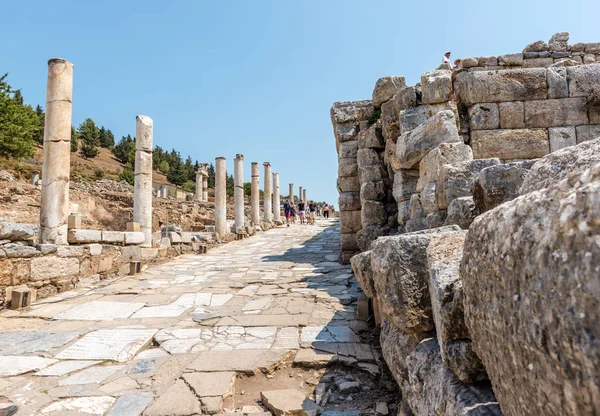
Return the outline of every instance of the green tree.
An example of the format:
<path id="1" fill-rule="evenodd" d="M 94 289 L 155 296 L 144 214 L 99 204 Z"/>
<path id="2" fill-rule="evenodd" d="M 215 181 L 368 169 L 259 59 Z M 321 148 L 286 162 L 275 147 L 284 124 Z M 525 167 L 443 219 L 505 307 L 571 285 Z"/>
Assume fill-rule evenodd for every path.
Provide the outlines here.
<path id="1" fill-rule="evenodd" d="M 188 179 L 183 185 L 183 189 L 188 192 L 194 193 L 195 191 L 195 182 L 193 181 L 189 181 Z"/>
<path id="2" fill-rule="evenodd" d="M 19 105 L 24 105 L 24 102 L 22 94 L 21 95 L 21 90 L 15 90 L 14 93 L 14 98 Z"/>
<path id="3" fill-rule="evenodd" d="M 188 156 L 185 163 L 185 167 L 187 174 L 187 180 L 195 182 L 195 174 L 194 165 L 190 156 Z"/>
<path id="4" fill-rule="evenodd" d="M 100 143 L 99 130 L 91 118 L 86 118 L 84 122 L 80 124 L 77 131 L 78 137 L 82 142 L 81 149 L 81 153 L 84 158 L 87 159 L 96 157 L 99 153 L 97 147 Z"/>
<path id="5" fill-rule="evenodd" d="M 168 173 L 170 169 L 168 162 L 166 160 L 162 160 L 164 161 L 160 162 L 159 170 L 164 174 L 168 174 Z"/>
<path id="6" fill-rule="evenodd" d="M 215 185 L 215 169 L 212 163 L 207 167 L 208 178 L 207 179 L 208 183 L 208 187 L 214 189 Z"/>
<path id="7" fill-rule="evenodd" d="M 34 136 L 35 132 L 39 130 L 39 120 L 35 112 L 31 106 L 22 104 L 22 98 L 19 93 L 13 92 L 10 86 L 6 81 L 8 74 L 4 74 L 0 79 L 0 156 L 19 158 L 33 156 Z"/>
<path id="8" fill-rule="evenodd" d="M 86 159 L 90 159 L 95 157 L 98 156 L 99 152 L 98 148 L 94 145 L 83 142 L 82 143 L 80 151 L 82 156 Z"/>
<path id="9" fill-rule="evenodd" d="M 98 131 L 99 135 L 99 146 L 105 148 L 111 148 L 115 145 L 114 136 L 110 129 L 105 129 L 103 125 Z"/>
<path id="10" fill-rule="evenodd" d="M 226 186 L 227 196 L 229 196 L 230 197 L 234 195 L 234 180 L 233 175 L 226 175 Z"/>
<path id="11" fill-rule="evenodd" d="M 40 105 L 37 105 L 35 111 L 37 117 L 39 121 L 39 128 L 34 132 L 34 136 L 33 137 L 36 142 L 40 144 L 43 144 L 44 135 L 45 115 Z"/>
<path id="12" fill-rule="evenodd" d="M 117 160 L 123 164 L 133 166 L 135 162 L 135 138 L 130 138 L 132 136 L 128 135 L 122 137 L 118 144 L 112 149 L 112 151 Z"/>
<path id="13" fill-rule="evenodd" d="M 170 169 L 167 175 L 167 180 L 172 183 L 176 185 L 181 186 L 187 181 L 187 170 L 178 153 L 177 152 L 177 157 L 171 162 L 169 162 Z"/>
<path id="14" fill-rule="evenodd" d="M 124 181 L 128 183 L 133 186 L 134 182 L 135 176 L 133 171 L 127 168 L 124 168 L 120 175 L 120 180 Z"/>
<path id="15" fill-rule="evenodd" d="M 77 152 L 79 145 L 79 141 L 76 129 L 72 125 L 71 130 L 71 144 L 70 142 L 71 148 L 71 152 Z"/>
<path id="16" fill-rule="evenodd" d="M 244 182 L 243 186 L 244 188 L 244 194 L 247 198 L 248 197 L 251 195 L 251 182 Z"/>
<path id="17" fill-rule="evenodd" d="M 160 170 L 161 162 L 166 161 L 164 157 L 165 152 L 164 151 L 160 146 L 155 146 L 153 153 L 153 169 L 158 170 Z M 167 164 L 168 166 L 168 161 Z"/>

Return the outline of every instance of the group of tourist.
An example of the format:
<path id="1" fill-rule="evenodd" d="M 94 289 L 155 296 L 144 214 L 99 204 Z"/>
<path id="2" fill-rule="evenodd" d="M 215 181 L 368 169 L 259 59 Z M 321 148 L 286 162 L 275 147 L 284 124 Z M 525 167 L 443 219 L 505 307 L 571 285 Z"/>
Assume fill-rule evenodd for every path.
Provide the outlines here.
<path id="1" fill-rule="evenodd" d="M 300 224 L 305 224 L 314 225 L 316 217 L 321 215 L 325 218 L 329 218 L 329 214 L 333 211 L 333 207 L 326 203 L 318 204 L 311 200 L 306 202 L 301 199 L 296 205 L 287 198 L 282 208 L 283 209 L 287 225 L 289 227 L 291 223 L 296 223 L 296 217 L 300 219 Z"/>

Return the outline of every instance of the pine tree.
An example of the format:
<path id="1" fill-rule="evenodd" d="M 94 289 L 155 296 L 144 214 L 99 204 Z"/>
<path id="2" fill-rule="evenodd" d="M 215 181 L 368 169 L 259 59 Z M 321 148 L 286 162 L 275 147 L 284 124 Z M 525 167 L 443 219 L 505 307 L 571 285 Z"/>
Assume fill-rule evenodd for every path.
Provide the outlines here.
<path id="1" fill-rule="evenodd" d="M 194 166 L 192 160 L 190 156 L 188 156 L 185 163 L 185 167 L 187 175 L 186 181 L 191 181 L 195 182 L 195 173 Z"/>
<path id="2" fill-rule="evenodd" d="M 86 159 L 88 159 L 96 157 L 99 153 L 99 151 L 97 147 L 91 144 L 84 142 L 82 142 L 81 151 L 81 155 Z"/>
<path id="3" fill-rule="evenodd" d="M 212 163 L 207 167 L 208 178 L 207 179 L 208 183 L 208 187 L 214 189 L 215 185 L 215 169 Z"/>
<path id="4" fill-rule="evenodd" d="M 169 164 L 170 168 L 167 178 L 168 181 L 176 185 L 181 186 L 187 181 L 187 170 L 184 163 L 181 160 L 181 158 L 175 160 L 174 165 Z"/>
<path id="5" fill-rule="evenodd" d="M 227 196 L 232 197 L 234 194 L 234 180 L 233 175 L 226 175 L 226 190 Z"/>
<path id="6" fill-rule="evenodd" d="M 77 152 L 79 145 L 79 141 L 76 129 L 72 125 L 71 130 L 71 152 Z"/>
<path id="7" fill-rule="evenodd" d="M 24 105 L 24 102 L 23 97 L 21 93 L 21 90 L 15 90 L 14 93 L 14 98 L 16 101 L 18 105 Z"/>
<path id="8" fill-rule="evenodd" d="M 159 170 L 164 174 L 168 174 L 170 167 L 167 161 L 166 160 L 162 160 L 164 161 L 160 162 Z"/>
<path id="9" fill-rule="evenodd" d="M 83 121 L 79 126 L 77 132 L 78 136 L 82 143 L 81 148 L 81 153 L 83 157 L 87 159 L 96 157 L 99 152 L 97 147 L 100 143 L 99 130 L 95 124 L 92 119 L 88 118 Z"/>
<path id="10" fill-rule="evenodd" d="M 35 112 L 31 106 L 22 104 L 22 97 L 19 92 L 13 92 L 10 86 L 5 80 L 9 74 L 0 77 L 0 156 L 19 158 L 33 156 L 34 136 L 35 132 L 39 130 L 39 120 Z"/>
<path id="11" fill-rule="evenodd" d="M 133 166 L 135 161 L 135 139 L 128 135 L 122 137 L 118 144 L 112 149 L 112 151 L 117 160 L 123 164 Z"/>
<path id="12" fill-rule="evenodd" d="M 114 136 L 110 129 L 105 129 L 103 125 L 98 131 L 99 135 L 99 143 L 100 147 L 106 148 L 110 148 L 114 146 Z"/>
<path id="13" fill-rule="evenodd" d="M 39 121 L 39 127 L 34 134 L 34 139 L 37 143 L 42 144 L 43 144 L 44 134 L 45 118 L 45 114 L 42 109 L 41 105 L 37 105 L 35 111 L 36 114 Z"/>

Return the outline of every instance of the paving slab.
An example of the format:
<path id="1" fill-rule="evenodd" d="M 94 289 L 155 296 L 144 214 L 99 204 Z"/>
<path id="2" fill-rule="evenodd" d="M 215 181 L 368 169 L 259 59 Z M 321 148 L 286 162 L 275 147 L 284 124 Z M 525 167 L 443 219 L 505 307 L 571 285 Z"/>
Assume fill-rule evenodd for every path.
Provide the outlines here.
<path id="1" fill-rule="evenodd" d="M 43 369 L 57 362 L 57 360 L 45 358 L 28 356 L 0 356 L 0 377 L 9 376 L 14 376 Z"/>
<path id="2" fill-rule="evenodd" d="M 116 400 L 115 398 L 108 396 L 101 396 L 97 397 L 91 397 L 69 398 L 52 403 L 42 409 L 40 413 L 44 415 L 61 416 L 69 414 L 102 415 L 113 405 Z"/>
<path id="3" fill-rule="evenodd" d="M 192 373 L 184 373 L 183 378 L 190 387 L 191 387 L 195 394 L 201 398 L 206 397 L 215 397 L 217 396 L 223 398 L 232 396 L 234 392 L 234 387 L 236 376 L 236 372 L 213 372 L 209 373 L 196 372 Z"/>
<path id="4" fill-rule="evenodd" d="M 283 350 L 260 351 L 253 350 L 249 351 L 210 351 L 200 352 L 195 360 L 188 366 L 186 371 L 209 372 L 224 372 L 233 371 L 252 375 L 261 372 L 269 372 L 286 357 L 287 352 Z"/>
<path id="5" fill-rule="evenodd" d="M 185 416 L 201 414 L 201 406 L 198 399 L 183 380 L 178 380 L 155 400 L 144 412 L 144 416 Z"/>
<path id="6" fill-rule="evenodd" d="M 297 390 L 291 389 L 287 389 L 285 390 L 277 390 L 261 392 L 261 400 L 264 405 L 277 416 L 316 416 L 319 408 L 315 402 L 305 397 L 303 393 Z"/>
<path id="7" fill-rule="evenodd" d="M 145 306 L 143 303 L 104 302 L 98 301 L 94 301 L 84 304 L 77 305 L 69 309 L 54 316 L 54 319 L 75 320 L 97 320 L 99 321 L 128 318 L 129 317 L 138 310 Z"/>
<path id="8" fill-rule="evenodd" d="M 98 384 L 100 383 L 124 367 L 122 366 L 95 366 L 97 367 L 88 368 L 64 379 L 59 382 L 59 386 L 83 385 L 86 384 Z"/>
<path id="9" fill-rule="evenodd" d="M 80 370 L 92 366 L 101 362 L 102 361 L 88 361 L 70 360 L 68 361 L 62 361 L 34 373 L 35 376 L 63 376 L 72 372 Z"/>
<path id="10" fill-rule="evenodd" d="M 145 408 L 153 401 L 153 394 L 150 392 L 140 392 L 138 393 L 130 394 L 122 396 L 118 399 L 106 414 L 106 416 L 135 416 L 140 415 Z"/>

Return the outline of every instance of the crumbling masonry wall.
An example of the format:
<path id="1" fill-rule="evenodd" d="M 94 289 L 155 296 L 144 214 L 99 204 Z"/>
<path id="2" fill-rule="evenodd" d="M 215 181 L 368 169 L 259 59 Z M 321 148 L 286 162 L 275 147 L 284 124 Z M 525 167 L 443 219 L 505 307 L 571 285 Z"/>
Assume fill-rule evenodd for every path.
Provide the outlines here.
<path id="1" fill-rule="evenodd" d="M 371 101 L 338 102 L 330 109 L 340 164 L 338 180 L 342 261 L 350 260 L 363 292 L 374 301 L 382 320 L 381 342 L 383 354 L 403 393 L 403 415 L 467 414 L 552 415 L 592 414 L 600 405 L 597 381 L 599 353 L 592 340 L 600 337 L 597 325 L 598 301 L 597 261 L 580 259 L 578 253 L 598 251 L 591 242 L 598 238 L 597 219 L 598 215 L 597 168 L 600 157 L 600 93 L 600 43 L 568 44 L 569 33 L 556 33 L 548 43 L 539 40 L 527 46 L 522 53 L 463 59 L 461 67 L 452 71 L 441 67 L 422 75 L 420 84 L 407 86 L 403 77 L 391 76 L 377 80 Z M 567 303 L 561 294 L 572 294 Z M 586 340 L 575 334 L 591 334 Z"/>

